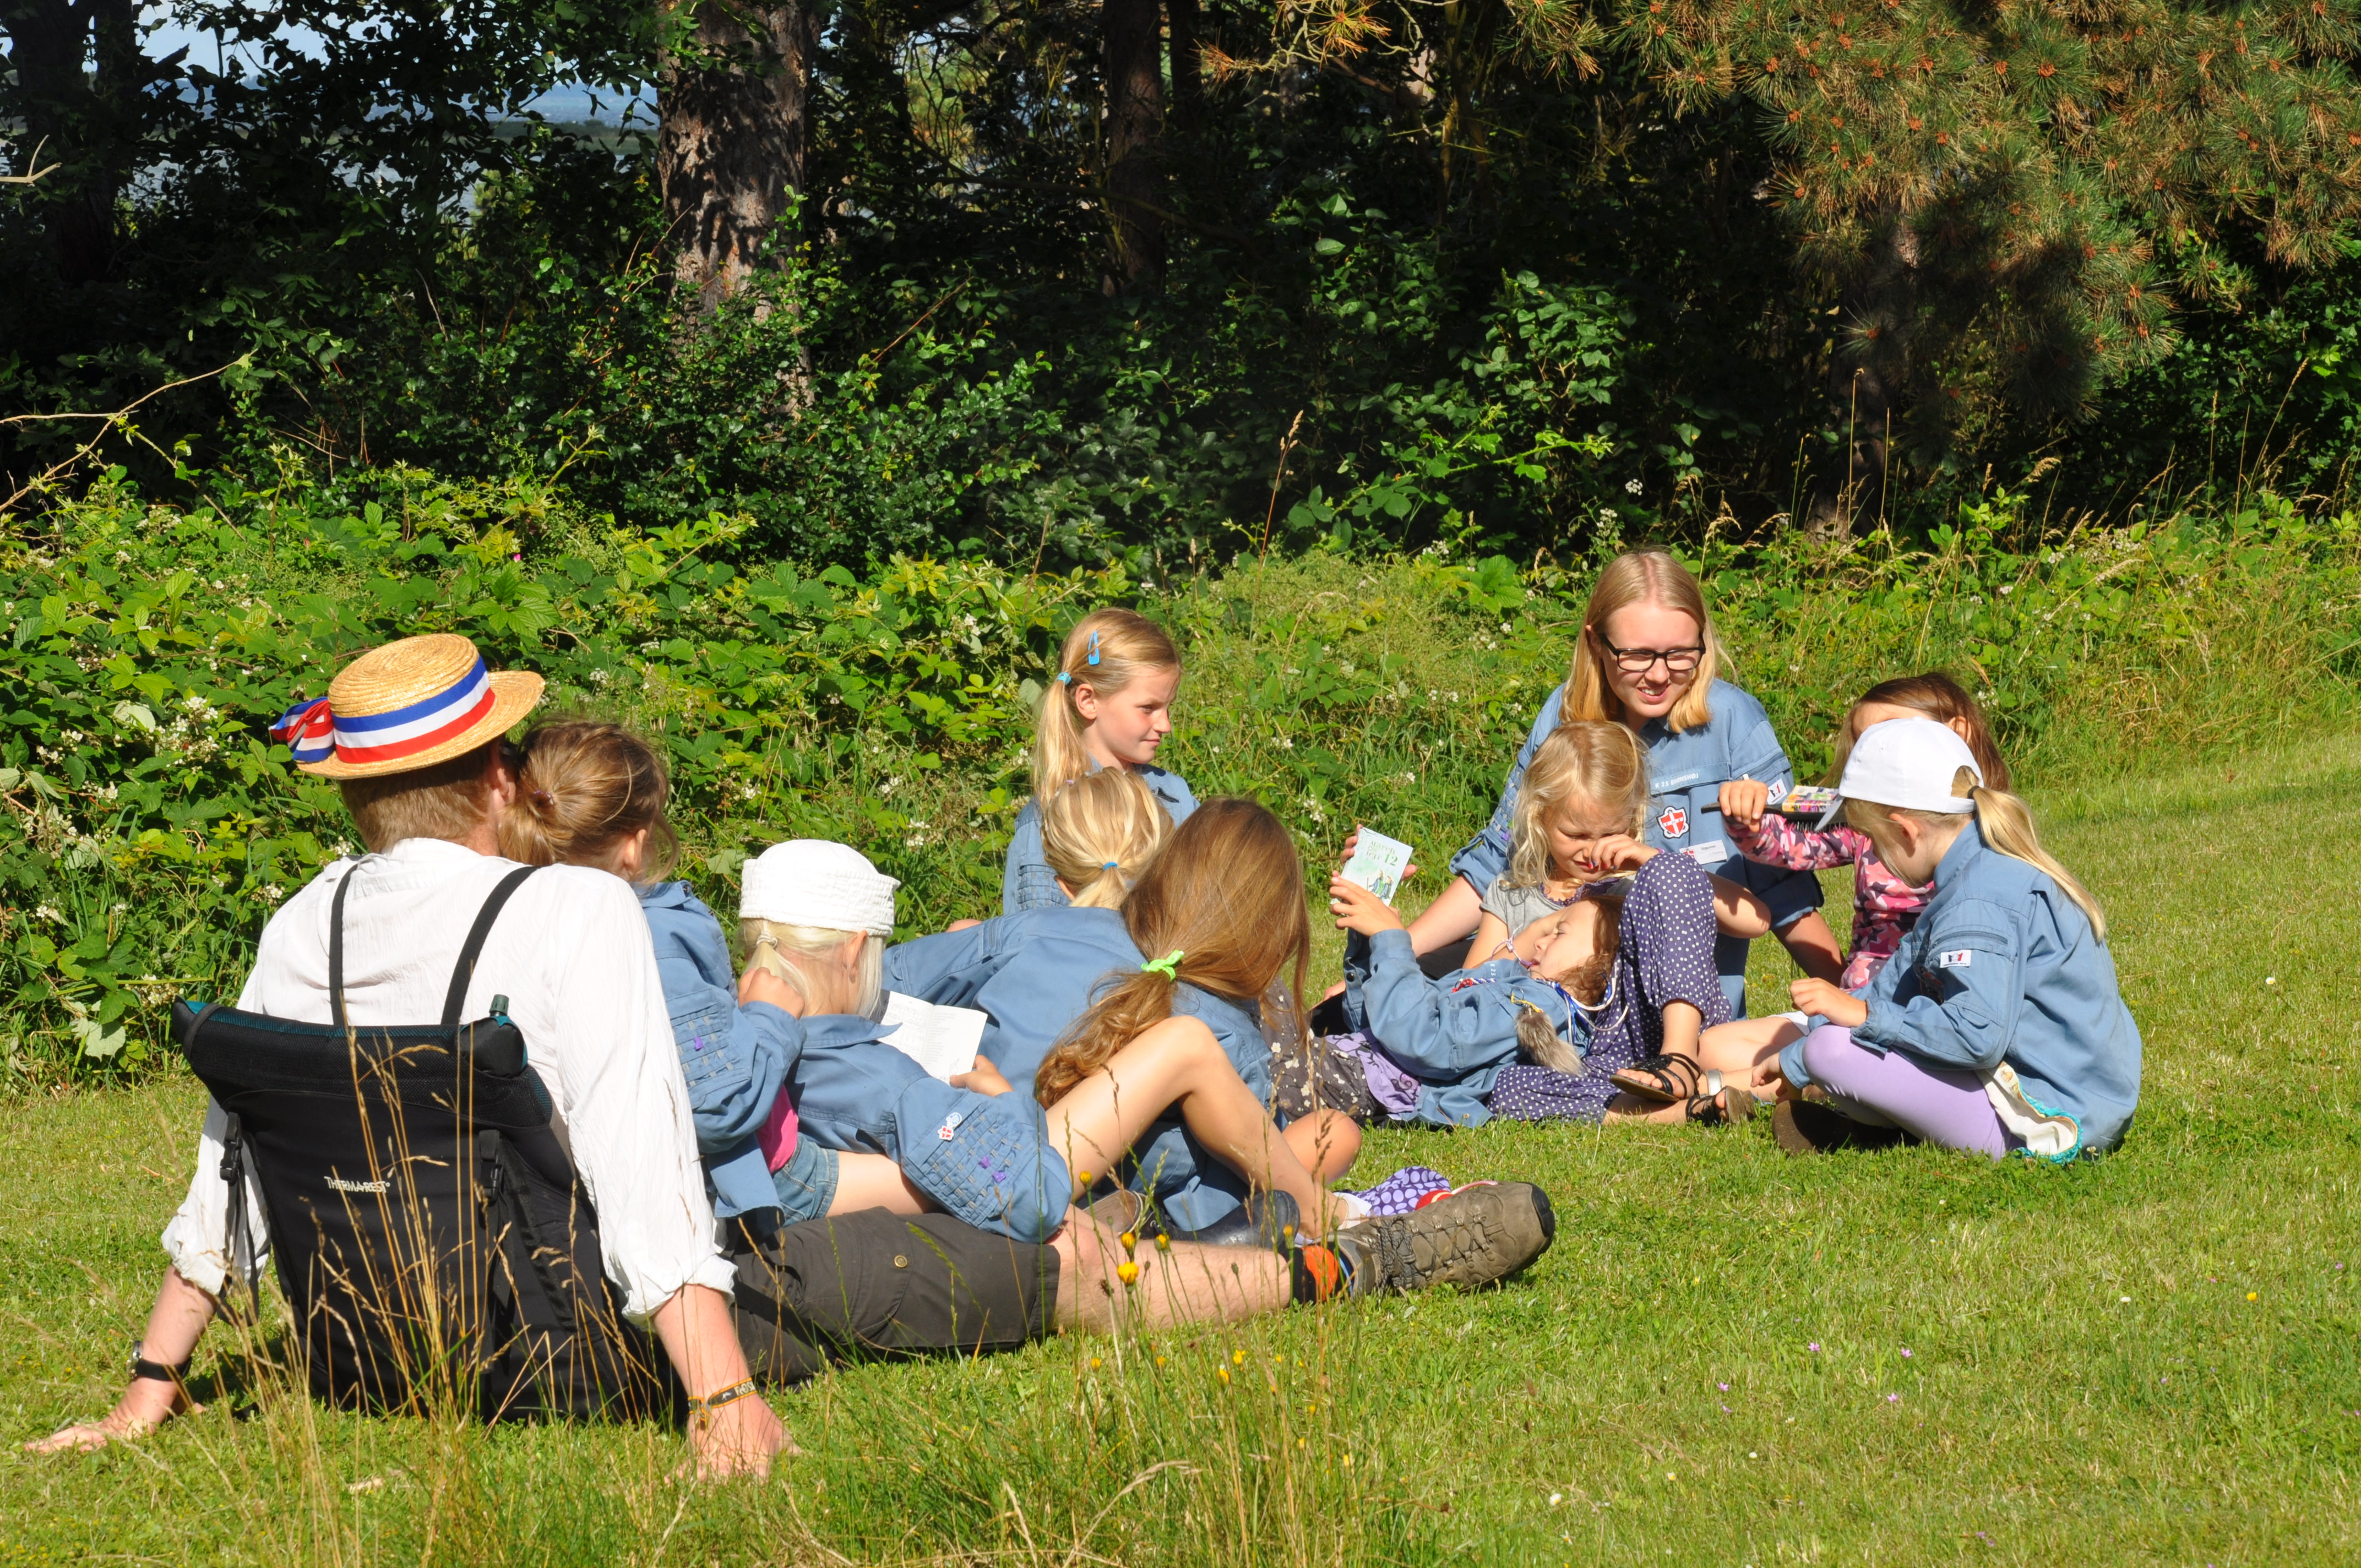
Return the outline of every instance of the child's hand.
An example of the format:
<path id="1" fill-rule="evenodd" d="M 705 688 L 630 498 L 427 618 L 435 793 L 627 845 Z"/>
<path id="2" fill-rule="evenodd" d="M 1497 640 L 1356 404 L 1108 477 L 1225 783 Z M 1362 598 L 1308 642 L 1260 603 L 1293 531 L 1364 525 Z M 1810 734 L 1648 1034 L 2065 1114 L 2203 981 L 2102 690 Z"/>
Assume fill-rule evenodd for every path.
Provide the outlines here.
<path id="1" fill-rule="evenodd" d="M 1865 1003 L 1827 981 L 1806 977 L 1792 983 L 1791 995 L 1796 1008 L 1807 1014 L 1824 1016 L 1831 1023 L 1848 1028 L 1858 1028 L 1868 1021 L 1868 1009 Z"/>
<path id="2" fill-rule="evenodd" d="M 1754 780 L 1742 779 L 1726 782 L 1720 787 L 1719 801 L 1719 810 L 1724 818 L 1738 827 L 1751 830 L 1758 826 L 1768 807 L 1769 793 L 1767 784 Z"/>
<path id="3" fill-rule="evenodd" d="M 1403 929 L 1403 922 L 1397 912 L 1369 890 L 1335 875 L 1330 883 L 1331 907 L 1337 927 L 1372 938 L 1380 931 Z"/>
<path id="4" fill-rule="evenodd" d="M 751 965 L 741 977 L 738 993 L 741 1004 L 758 1002 L 771 1003 L 798 1019 L 807 1014 L 807 1003 L 802 994 L 769 969 L 757 965 Z"/>
<path id="5" fill-rule="evenodd" d="M 1012 1086 L 993 1063 L 980 1055 L 974 1058 L 972 1069 L 967 1072 L 954 1075 L 948 1081 L 950 1086 L 988 1095 L 996 1096 L 1010 1092 Z"/>
<path id="6" fill-rule="evenodd" d="M 1628 835 L 1614 834 L 1598 840 L 1591 852 L 1591 859 L 1600 876 L 1637 871 L 1662 852 Z"/>

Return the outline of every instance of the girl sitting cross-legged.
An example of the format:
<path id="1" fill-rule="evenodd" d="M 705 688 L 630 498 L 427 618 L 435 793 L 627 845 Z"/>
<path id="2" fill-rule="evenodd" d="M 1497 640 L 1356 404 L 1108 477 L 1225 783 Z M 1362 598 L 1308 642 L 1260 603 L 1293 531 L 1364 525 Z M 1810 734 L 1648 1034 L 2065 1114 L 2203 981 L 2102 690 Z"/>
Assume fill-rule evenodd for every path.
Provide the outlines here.
<path id="1" fill-rule="evenodd" d="M 1356 1057 L 1369 1092 L 1353 1109 L 1448 1124 L 1474 1124 L 1488 1118 L 1725 1121 L 1752 1115 L 1756 1101 L 1743 1087 L 1712 1082 L 1675 1105 L 1653 1104 L 1617 1088 L 1611 1074 L 1674 1054 L 1690 1056 L 1704 1027 L 1727 1021 L 1730 1011 L 1714 963 L 1717 932 L 1752 938 L 1769 929 L 1769 914 L 1752 892 L 1707 874 L 1685 855 L 1649 849 L 1638 836 L 1650 800 L 1646 751 L 1627 728 L 1609 721 L 1570 721 L 1551 733 L 1530 761 L 1515 806 L 1511 864 L 1486 894 L 1475 967 L 1432 981 L 1422 974 L 1399 915 L 1367 891 L 1339 877 L 1331 883 L 1332 912 L 1355 938 L 1347 953 L 1346 1018 L 1366 1035 L 1367 1046 L 1342 1048 Z"/>
<path id="2" fill-rule="evenodd" d="M 2040 845 L 2022 800 L 1987 784 L 1972 750 L 1947 726 L 1911 717 L 1868 726 L 1851 751 L 1839 783 L 1846 821 L 1869 838 L 1886 866 L 1928 896 L 1917 921 L 1874 979 L 1853 993 L 1812 978 L 1795 982 L 1795 1002 L 1820 1025 L 1784 1048 L 1763 1081 L 1784 1101 L 1773 1124 L 1782 1145 L 1795 1153 L 1850 1141 L 1852 1127 L 1898 1128 L 1923 1140 L 2000 1158 L 2016 1153 L 2059 1162 L 2113 1147 L 2125 1135 L 2138 1101 L 2141 1036 L 2120 995 L 2098 904 Z"/>
<path id="3" fill-rule="evenodd" d="M 1854 867 L 1854 910 L 1850 947 L 1840 966 L 1810 964 L 1806 971 L 1855 992 L 1873 980 L 1918 918 L 1928 895 L 1906 883 L 1883 861 L 1869 836 L 1839 821 L 1815 826 L 1798 823 L 1770 810 L 1768 787 L 1760 782 L 1740 781 L 1721 785 L 1720 801 L 1724 822 L 1742 855 L 1752 861 L 1788 870 L 1817 871 L 1849 864 Z M 1835 783 L 1860 736 L 1871 726 L 1894 718 L 1926 718 L 1943 724 L 1966 742 L 1992 788 L 2008 790 L 2009 775 L 1980 706 L 1950 675 L 1934 672 L 1884 681 L 1873 686 L 1854 704 L 1839 734 L 1829 783 Z M 1697 1055 L 1702 1069 L 1746 1080 L 1805 1032 L 1806 1014 L 1788 1012 L 1741 1019 L 1708 1031 Z M 1679 1091 L 1681 1073 L 1661 1080 L 1626 1080 L 1643 1095 L 1669 1097 Z"/>

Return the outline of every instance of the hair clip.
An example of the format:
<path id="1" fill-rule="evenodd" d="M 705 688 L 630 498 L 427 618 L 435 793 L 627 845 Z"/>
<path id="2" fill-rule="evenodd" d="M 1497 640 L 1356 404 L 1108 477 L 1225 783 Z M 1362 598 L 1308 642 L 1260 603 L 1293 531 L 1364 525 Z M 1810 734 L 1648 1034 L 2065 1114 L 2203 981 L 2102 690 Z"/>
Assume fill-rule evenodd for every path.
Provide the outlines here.
<path id="1" fill-rule="evenodd" d="M 1095 630 L 1090 634 L 1086 663 L 1090 666 L 1099 666 L 1101 660 L 1101 633 Z"/>
<path id="2" fill-rule="evenodd" d="M 1140 967 L 1140 973 L 1159 973 L 1177 982 L 1177 968 L 1184 954 L 1183 949 L 1176 949 L 1159 959 L 1144 962 Z"/>

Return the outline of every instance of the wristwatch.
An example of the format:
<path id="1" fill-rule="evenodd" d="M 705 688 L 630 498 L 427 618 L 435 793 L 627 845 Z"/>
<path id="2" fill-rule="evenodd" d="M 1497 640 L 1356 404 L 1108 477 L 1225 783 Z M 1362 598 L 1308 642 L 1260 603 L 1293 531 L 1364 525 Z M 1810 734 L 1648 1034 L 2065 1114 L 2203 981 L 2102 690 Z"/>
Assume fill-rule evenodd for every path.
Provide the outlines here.
<path id="1" fill-rule="evenodd" d="M 136 1342 L 130 1353 L 129 1374 L 133 1380 L 155 1380 L 179 1385 L 184 1383 L 191 1365 L 191 1359 L 186 1359 L 176 1365 L 166 1365 L 148 1360 L 144 1355 L 144 1344 Z"/>

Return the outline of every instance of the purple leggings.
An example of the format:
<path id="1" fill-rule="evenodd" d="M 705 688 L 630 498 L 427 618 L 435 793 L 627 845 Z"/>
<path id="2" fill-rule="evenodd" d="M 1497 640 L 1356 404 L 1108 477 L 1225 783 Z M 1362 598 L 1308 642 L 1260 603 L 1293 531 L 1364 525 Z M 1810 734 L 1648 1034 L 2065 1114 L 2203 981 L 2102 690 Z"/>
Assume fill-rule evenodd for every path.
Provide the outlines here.
<path id="1" fill-rule="evenodd" d="M 1978 1076 L 1968 1070 L 1932 1066 L 1898 1050 L 1882 1053 L 1853 1044 L 1850 1030 L 1829 1024 L 1813 1032 L 1803 1043 L 1804 1064 L 1813 1082 L 1823 1088 L 1834 1109 L 1867 1124 L 1894 1125 L 1927 1142 L 2001 1159 L 2023 1143 L 2006 1129 L 1988 1100 Z"/>

